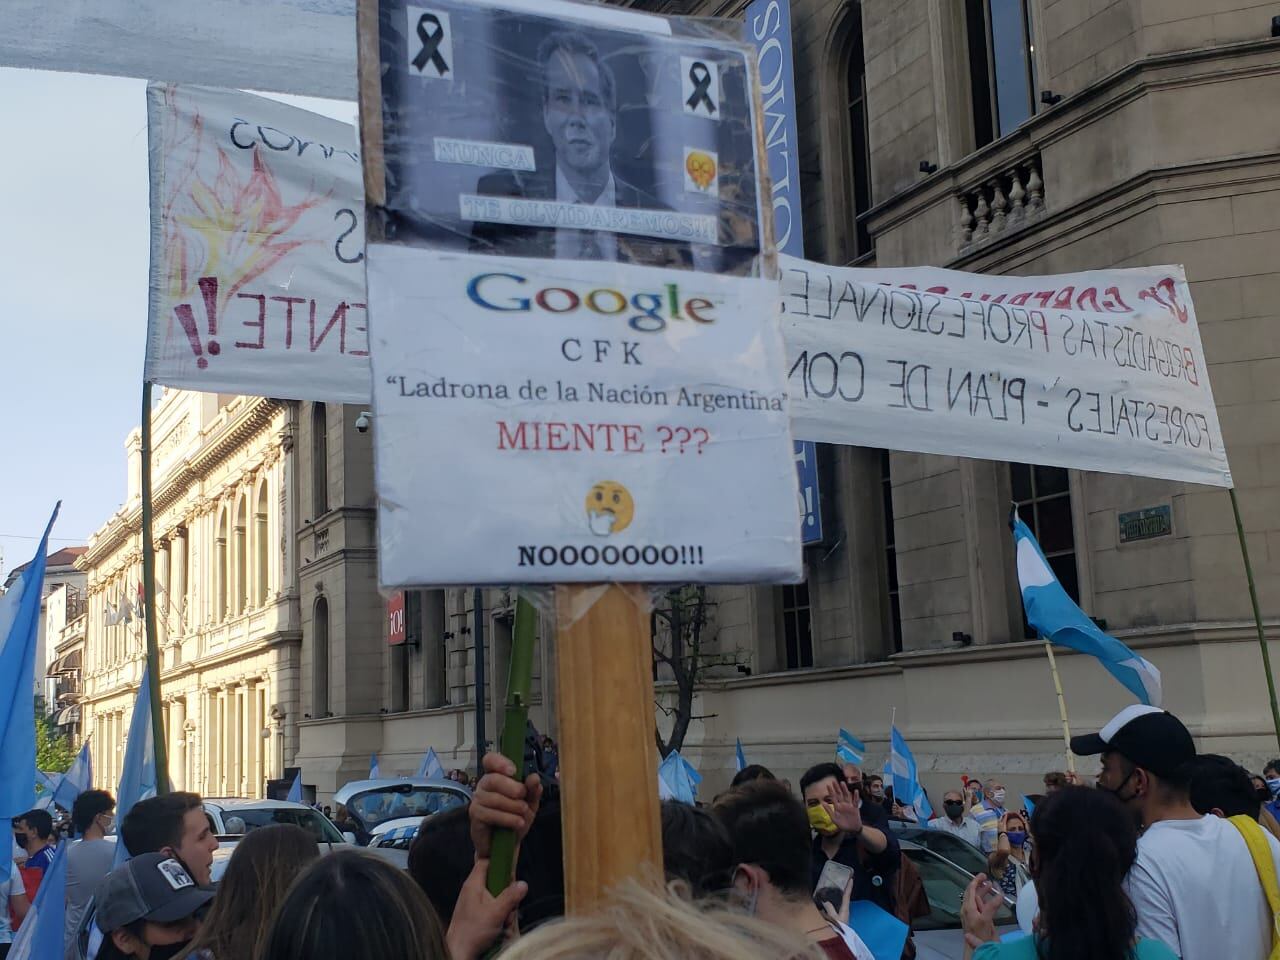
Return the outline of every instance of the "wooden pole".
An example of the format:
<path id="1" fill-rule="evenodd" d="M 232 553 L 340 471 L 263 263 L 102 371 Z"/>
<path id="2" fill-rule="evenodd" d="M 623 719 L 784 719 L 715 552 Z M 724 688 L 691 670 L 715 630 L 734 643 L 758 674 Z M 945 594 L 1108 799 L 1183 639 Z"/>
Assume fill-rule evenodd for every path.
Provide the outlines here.
<path id="1" fill-rule="evenodd" d="M 152 442 L 152 383 L 143 381 L 140 457 L 141 461 L 141 490 L 142 560 L 145 646 L 149 680 L 148 691 L 155 756 L 157 793 L 163 795 L 169 792 L 167 745 L 162 715 L 160 665 L 155 615 L 155 569 L 154 562 L 151 452 Z"/>
<path id="2" fill-rule="evenodd" d="M 1270 706 L 1277 743 L 1280 744 L 1280 709 L 1277 705 L 1277 700 L 1268 647 L 1265 635 L 1256 588 L 1235 488 L 1228 488 L 1244 565 L 1258 642 L 1261 654 L 1268 690 Z"/>
<path id="3" fill-rule="evenodd" d="M 1059 672 L 1056 663 L 1056 659 L 1051 641 L 1045 640 L 1044 644 L 1048 658 L 1058 703 L 1064 738 L 1067 767 L 1070 773 L 1075 773 L 1075 766 L 1074 755 L 1071 750 L 1070 742 L 1071 738 L 1069 728 L 1067 711 Z"/>
<path id="4" fill-rule="evenodd" d="M 661 879 L 662 857 L 654 720 L 653 661 L 647 591 L 639 585 L 573 586 L 556 588 L 558 705 L 562 776 L 561 787 L 567 912 L 586 913 L 611 887 L 628 878 Z"/>

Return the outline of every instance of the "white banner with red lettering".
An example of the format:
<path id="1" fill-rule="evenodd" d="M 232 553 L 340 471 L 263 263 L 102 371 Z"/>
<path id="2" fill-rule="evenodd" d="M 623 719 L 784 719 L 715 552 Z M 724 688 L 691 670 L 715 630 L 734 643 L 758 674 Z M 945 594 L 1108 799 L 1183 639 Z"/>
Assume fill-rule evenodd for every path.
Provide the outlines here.
<path id="1" fill-rule="evenodd" d="M 362 171 L 353 126 L 249 93 L 155 83 L 148 88 L 151 189 L 151 265 L 149 319 L 145 376 L 149 381 L 191 390 L 345 402 L 368 402 L 369 382 L 365 296 Z"/>
<path id="2" fill-rule="evenodd" d="M 481 256 L 373 243 L 368 252 L 380 581 L 387 586 L 553 582 L 795 582 L 801 575 L 800 521 L 785 396 L 786 363 L 777 322 L 775 281 L 617 263 Z"/>
<path id="3" fill-rule="evenodd" d="M 1160 266 L 1035 277 L 985 276 L 934 268 L 838 269 L 787 257 L 782 258 L 784 336 L 787 343 L 791 418 L 796 439 L 927 453 L 1014 461 L 1228 486 L 1231 476 L 1190 292 L 1181 267 Z"/>

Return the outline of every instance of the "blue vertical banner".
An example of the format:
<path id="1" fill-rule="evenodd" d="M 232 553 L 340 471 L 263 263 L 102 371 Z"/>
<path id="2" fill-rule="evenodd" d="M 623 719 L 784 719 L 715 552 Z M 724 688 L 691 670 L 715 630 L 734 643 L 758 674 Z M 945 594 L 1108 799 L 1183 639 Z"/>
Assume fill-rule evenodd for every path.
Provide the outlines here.
<path id="1" fill-rule="evenodd" d="M 767 160 L 772 189 L 771 193 L 776 243 L 780 252 L 800 258 L 804 257 L 802 210 L 799 183 L 798 140 L 796 114 L 790 0 L 755 0 L 747 6 L 746 19 L 749 35 L 757 50 L 764 114 Z M 802 517 L 802 542 L 807 545 L 822 542 L 823 534 L 816 457 L 816 444 L 810 441 L 795 440 L 795 449 Z"/>

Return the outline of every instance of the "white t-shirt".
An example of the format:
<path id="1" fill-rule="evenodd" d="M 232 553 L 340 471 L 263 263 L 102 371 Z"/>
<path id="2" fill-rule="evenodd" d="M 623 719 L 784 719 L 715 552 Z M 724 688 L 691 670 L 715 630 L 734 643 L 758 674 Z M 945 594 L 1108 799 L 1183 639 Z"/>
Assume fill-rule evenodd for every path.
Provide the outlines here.
<path id="1" fill-rule="evenodd" d="M 9 916 L 10 898 L 16 896 L 25 896 L 25 889 L 20 872 L 12 860 L 8 860 L 10 874 L 7 880 L 0 883 L 0 944 L 12 943 L 13 936 Z"/>
<path id="2" fill-rule="evenodd" d="M 1271 953 L 1273 919 L 1254 865 L 1242 835 L 1229 821 L 1208 814 L 1196 820 L 1161 821 L 1151 825 L 1139 839 L 1137 859 L 1126 880 L 1126 887 L 1137 913 L 1137 936 L 1161 940 L 1184 960 L 1265 960 Z M 1280 841 L 1265 832 L 1275 862 L 1280 868 Z"/>

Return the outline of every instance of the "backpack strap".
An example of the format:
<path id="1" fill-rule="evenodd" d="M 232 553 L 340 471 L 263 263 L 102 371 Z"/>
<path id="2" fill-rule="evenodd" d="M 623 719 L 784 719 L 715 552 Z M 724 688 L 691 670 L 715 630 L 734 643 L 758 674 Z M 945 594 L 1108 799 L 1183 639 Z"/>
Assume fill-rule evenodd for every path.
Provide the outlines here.
<path id="1" fill-rule="evenodd" d="M 1269 842 L 1261 827 L 1248 815 L 1237 815 L 1229 818 L 1229 822 L 1239 831 L 1248 849 L 1272 914 L 1272 947 L 1268 960 L 1280 960 L 1280 883 L 1277 879 L 1276 865 Z"/>

